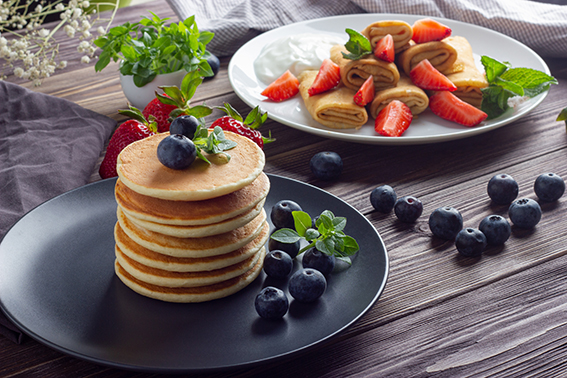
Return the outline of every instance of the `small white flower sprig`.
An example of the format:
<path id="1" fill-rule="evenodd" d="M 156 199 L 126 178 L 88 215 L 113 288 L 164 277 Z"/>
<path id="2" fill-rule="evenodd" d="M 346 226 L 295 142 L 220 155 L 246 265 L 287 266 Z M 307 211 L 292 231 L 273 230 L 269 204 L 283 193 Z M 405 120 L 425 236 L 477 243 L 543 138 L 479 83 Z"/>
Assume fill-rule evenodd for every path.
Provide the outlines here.
<path id="1" fill-rule="evenodd" d="M 53 1 L 43 0 L 36 1 L 30 0 L 0 0 L 0 80 L 7 79 L 7 74 L 3 71 L 9 68 L 16 77 L 31 81 L 38 87 L 44 79 L 54 74 L 56 69 L 64 69 L 67 65 L 67 61 L 58 59 L 59 51 L 59 45 L 54 34 L 61 29 L 71 38 L 77 38 L 79 42 L 77 48 L 80 53 L 85 54 L 81 58 L 82 63 L 88 64 L 94 56 L 97 47 L 92 43 L 96 36 L 91 35 L 91 30 L 96 29 L 96 35 L 104 35 L 108 30 L 118 7 L 118 3 L 98 3 L 91 5 L 88 0 L 57 0 Z M 60 21 L 46 24 L 46 17 L 53 14 L 60 14 Z M 101 14 L 99 10 L 103 6 L 112 6 L 114 11 Z"/>

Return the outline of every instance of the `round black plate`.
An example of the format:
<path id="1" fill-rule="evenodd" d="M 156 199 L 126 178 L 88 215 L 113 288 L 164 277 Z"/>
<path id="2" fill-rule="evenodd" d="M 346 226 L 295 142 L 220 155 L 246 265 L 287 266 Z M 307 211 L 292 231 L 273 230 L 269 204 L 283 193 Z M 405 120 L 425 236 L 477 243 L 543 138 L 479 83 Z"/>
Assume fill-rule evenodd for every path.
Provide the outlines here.
<path id="1" fill-rule="evenodd" d="M 247 366 L 297 353 L 328 339 L 353 323 L 375 303 L 385 286 L 388 270 L 388 259 L 384 244 L 376 230 L 362 214 L 340 199 L 316 187 L 270 174 L 271 190 L 265 205 L 268 215 L 272 206 L 281 199 L 293 199 L 313 216 L 327 209 L 348 219 L 346 233 L 355 237 L 361 248 L 350 268 L 331 275 L 326 293 L 317 302 L 308 305 L 290 301 L 290 310 L 282 321 L 267 321 L 258 316 L 254 308 L 254 298 L 263 286 L 270 284 L 286 289 L 285 282 L 273 282 L 263 274 L 245 289 L 227 298 L 199 304 L 180 304 L 163 302 L 138 295 L 121 283 L 114 273 L 114 249 L 113 228 L 116 221 L 116 203 L 114 197 L 115 179 L 103 180 L 63 194 L 35 208 L 14 225 L 0 244 L 0 307 L 16 325 L 33 338 L 63 353 L 108 366 L 147 372 L 196 372 Z"/>

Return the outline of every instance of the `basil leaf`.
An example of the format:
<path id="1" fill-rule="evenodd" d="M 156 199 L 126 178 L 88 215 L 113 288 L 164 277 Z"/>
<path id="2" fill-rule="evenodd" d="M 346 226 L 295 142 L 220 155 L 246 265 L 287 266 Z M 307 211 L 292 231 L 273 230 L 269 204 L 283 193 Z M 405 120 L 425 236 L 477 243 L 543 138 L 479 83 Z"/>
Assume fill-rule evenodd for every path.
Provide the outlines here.
<path id="1" fill-rule="evenodd" d="M 270 237 L 270 238 L 274 240 L 282 243 L 291 244 L 296 242 L 300 240 L 301 238 L 298 233 L 294 230 L 292 230 L 287 228 L 283 228 L 275 231 Z"/>
<path id="2" fill-rule="evenodd" d="M 312 220 L 308 213 L 301 211 L 293 211 L 292 214 L 293 216 L 295 229 L 300 236 L 304 237 L 307 229 L 311 228 L 312 224 Z"/>

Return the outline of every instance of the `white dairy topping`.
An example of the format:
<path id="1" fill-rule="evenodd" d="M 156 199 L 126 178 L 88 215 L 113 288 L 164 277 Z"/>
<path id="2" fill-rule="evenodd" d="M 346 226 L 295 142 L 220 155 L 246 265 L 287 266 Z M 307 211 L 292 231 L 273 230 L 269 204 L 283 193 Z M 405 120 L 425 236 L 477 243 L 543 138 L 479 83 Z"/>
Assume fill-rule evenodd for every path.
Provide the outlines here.
<path id="1" fill-rule="evenodd" d="M 288 69 L 296 76 L 303 71 L 310 69 L 318 70 L 323 60 L 330 57 L 330 49 L 333 45 L 346 43 L 346 39 L 324 34 L 299 34 L 278 39 L 266 45 L 262 50 L 254 62 L 254 68 L 256 76 L 265 84 L 269 84 L 279 77 Z"/>

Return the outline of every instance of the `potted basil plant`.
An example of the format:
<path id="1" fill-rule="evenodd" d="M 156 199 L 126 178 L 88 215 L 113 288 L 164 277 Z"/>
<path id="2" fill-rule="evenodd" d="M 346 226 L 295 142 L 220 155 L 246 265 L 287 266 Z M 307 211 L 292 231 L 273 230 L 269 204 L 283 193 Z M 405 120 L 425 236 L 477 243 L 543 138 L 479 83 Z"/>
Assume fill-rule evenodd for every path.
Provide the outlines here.
<path id="1" fill-rule="evenodd" d="M 141 110 L 154 98 L 159 86 L 179 86 L 185 75 L 189 72 L 199 71 L 201 77 L 208 77 L 213 76 L 213 72 L 207 60 L 212 56 L 206 49 L 206 45 L 210 42 L 214 34 L 206 31 L 200 32 L 193 15 L 181 22 L 165 25 L 168 18 L 162 19 L 152 12 L 152 18 L 144 17 L 138 22 L 132 23 L 128 22 L 112 28 L 104 35 L 97 38 L 93 43 L 102 50 L 94 69 L 98 72 L 105 68 L 111 61 L 120 61 L 119 67 L 121 84 L 125 95 L 130 103 Z"/>

